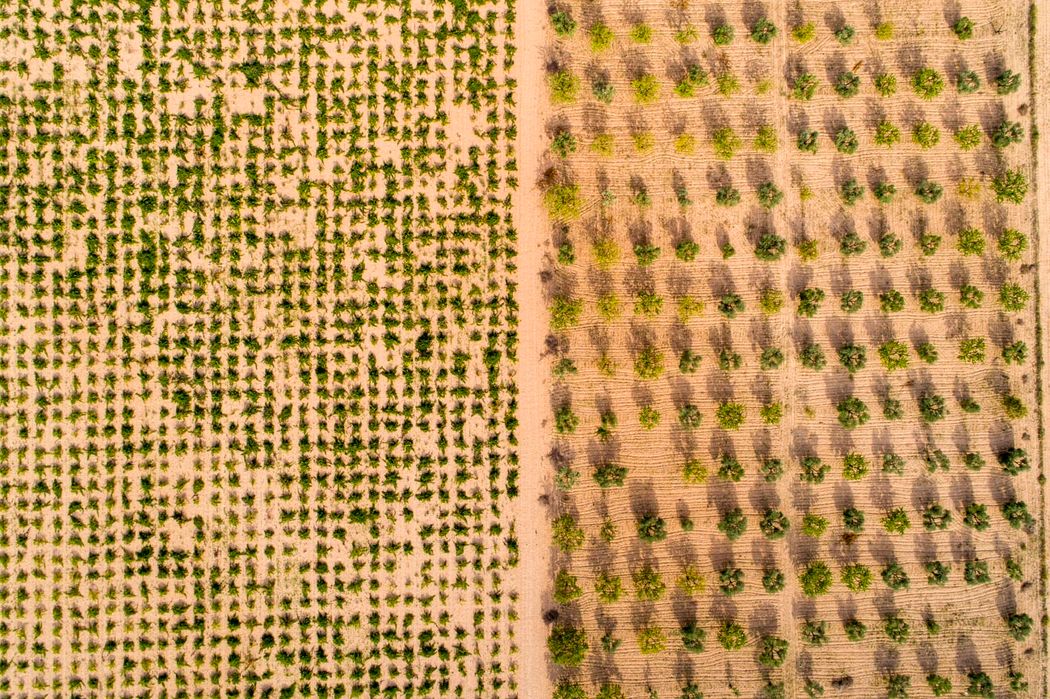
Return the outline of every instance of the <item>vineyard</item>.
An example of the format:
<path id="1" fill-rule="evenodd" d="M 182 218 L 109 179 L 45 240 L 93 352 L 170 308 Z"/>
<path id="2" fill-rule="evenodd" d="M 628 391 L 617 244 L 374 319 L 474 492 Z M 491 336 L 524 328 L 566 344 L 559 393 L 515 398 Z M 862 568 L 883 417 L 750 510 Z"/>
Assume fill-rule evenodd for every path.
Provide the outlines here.
<path id="1" fill-rule="evenodd" d="M 538 174 L 548 215 L 547 303 L 550 317 L 551 567 L 547 643 L 554 697 L 558 699 L 700 699 L 704 697 L 1029 697 L 1046 696 L 1038 307 L 1032 74 L 1035 10 L 1022 3 L 789 2 L 640 5 L 566 0 L 548 8 L 546 151 Z"/>
<path id="2" fill-rule="evenodd" d="M 514 569 L 518 555 L 511 504 L 517 489 L 514 264 L 511 195 L 514 189 L 513 3 L 120 2 L 93 0 L 48 3 L 19 0 L 0 4 L 0 377 L 0 696 L 12 697 L 516 697 Z"/>

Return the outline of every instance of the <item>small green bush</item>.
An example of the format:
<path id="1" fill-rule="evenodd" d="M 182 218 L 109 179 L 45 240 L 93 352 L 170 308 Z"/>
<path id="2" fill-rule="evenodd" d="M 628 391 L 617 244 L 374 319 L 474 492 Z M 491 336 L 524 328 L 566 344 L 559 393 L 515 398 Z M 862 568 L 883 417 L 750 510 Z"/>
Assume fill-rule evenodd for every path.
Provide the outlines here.
<path id="1" fill-rule="evenodd" d="M 912 79 L 912 87 L 915 93 L 921 98 L 927 100 L 932 100 L 939 96 L 945 87 L 945 82 L 943 76 L 933 68 L 926 67 L 917 71 Z"/>

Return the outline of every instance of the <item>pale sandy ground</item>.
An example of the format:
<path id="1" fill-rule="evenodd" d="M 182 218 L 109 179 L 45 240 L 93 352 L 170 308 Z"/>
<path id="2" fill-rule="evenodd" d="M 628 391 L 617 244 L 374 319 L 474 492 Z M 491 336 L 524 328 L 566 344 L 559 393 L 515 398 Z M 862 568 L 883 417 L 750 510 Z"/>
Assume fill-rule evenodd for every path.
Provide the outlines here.
<path id="1" fill-rule="evenodd" d="M 1035 80 L 1032 89 L 1035 125 L 1042 136 L 1037 143 L 1034 154 L 1036 168 L 1034 181 L 1037 195 L 1035 224 L 1039 254 L 1037 272 L 1038 276 L 1039 302 L 1038 310 L 1042 327 L 1041 342 L 1043 363 L 1050 354 L 1050 339 L 1047 334 L 1047 305 L 1050 300 L 1050 222 L 1050 141 L 1047 137 L 1050 133 L 1050 99 L 1046 98 L 1050 87 L 1050 13 L 1045 5 L 1037 15 L 1035 66 L 1031 73 Z M 1047 404 L 1048 373 L 1044 365 L 1040 370 L 1040 380 L 1042 385 L 1041 408 L 1041 433 L 1045 432 Z M 1049 522 L 1046 505 L 1046 488 L 1044 483 L 1041 493 L 1043 520 L 1042 556 L 1046 556 L 1046 528 Z M 1045 475 L 1050 458 L 1050 443 L 1042 433 L 1041 439 L 1042 453 L 1042 466 L 1040 472 Z M 1043 696 L 1047 696 L 1050 685 L 1050 663 L 1045 663 L 1044 668 Z M 1046 578 L 1041 581 L 1044 606 L 1048 605 L 1046 593 Z"/>
<path id="2" fill-rule="evenodd" d="M 551 584 L 549 518 L 545 494 L 550 487 L 548 455 L 551 429 L 549 422 L 550 371 L 543 353 L 549 320 L 540 277 L 548 240 L 537 177 L 546 140 L 544 132 L 547 97 L 543 80 L 542 54 L 546 40 L 546 6 L 537 0 L 528 0 L 518 5 L 516 35 L 518 42 L 515 71 L 518 80 L 517 105 L 519 187 L 514 200 L 514 218 L 518 232 L 518 255 L 519 353 L 518 357 L 520 489 L 517 505 L 516 527 L 520 546 L 518 624 L 517 638 L 519 651 L 517 666 L 520 699 L 546 699 L 552 692 L 545 647 L 547 631 L 542 615 L 549 602 Z"/>

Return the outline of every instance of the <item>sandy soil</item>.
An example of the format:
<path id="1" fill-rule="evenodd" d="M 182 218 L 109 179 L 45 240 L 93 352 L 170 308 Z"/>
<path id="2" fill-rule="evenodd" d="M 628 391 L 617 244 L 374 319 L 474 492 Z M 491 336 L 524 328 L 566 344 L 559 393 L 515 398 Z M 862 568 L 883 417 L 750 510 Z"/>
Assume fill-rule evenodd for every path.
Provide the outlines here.
<path id="1" fill-rule="evenodd" d="M 544 4 L 528 0 L 518 4 L 517 26 L 518 50 L 516 61 L 518 120 L 517 162 L 520 168 L 519 187 L 514 198 L 514 216 L 517 226 L 519 245 L 518 253 L 517 298 L 520 309 L 520 344 L 516 376 L 519 390 L 520 491 L 516 505 L 516 525 L 522 554 L 518 572 L 518 684 L 520 699 L 549 698 L 553 690 L 547 669 L 545 642 L 549 627 L 542 617 L 551 604 L 548 582 L 551 578 L 548 492 L 551 486 L 550 465 L 546 457 L 550 447 L 550 366 L 544 350 L 549 316 L 541 277 L 548 256 L 549 241 L 538 182 L 541 158 L 546 139 L 544 129 L 547 113 L 542 58 L 546 37 L 538 28 L 547 23 Z"/>

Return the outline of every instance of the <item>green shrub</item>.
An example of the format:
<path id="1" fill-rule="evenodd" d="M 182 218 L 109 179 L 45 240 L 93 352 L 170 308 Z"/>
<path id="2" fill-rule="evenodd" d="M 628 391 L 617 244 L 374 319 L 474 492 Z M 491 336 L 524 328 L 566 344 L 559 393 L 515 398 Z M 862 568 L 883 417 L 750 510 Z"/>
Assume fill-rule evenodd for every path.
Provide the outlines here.
<path id="1" fill-rule="evenodd" d="M 574 183 L 556 183 L 550 185 L 544 193 L 544 202 L 551 219 L 565 221 L 574 219 L 579 216 L 581 207 L 579 186 Z"/>
<path id="2" fill-rule="evenodd" d="M 1001 512 L 1003 516 L 1012 528 L 1019 529 L 1030 527 L 1035 523 L 1035 518 L 1031 515 L 1025 502 L 1015 500 L 1006 502 L 1001 507 Z"/>
<path id="3" fill-rule="evenodd" d="M 896 76 L 886 73 L 882 73 L 876 75 L 873 79 L 873 83 L 877 93 L 883 97 L 888 97 L 894 95 L 897 90 L 897 81 Z"/>
<path id="4" fill-rule="evenodd" d="M 952 26 L 952 30 L 958 39 L 965 40 L 972 38 L 974 32 L 975 24 L 969 17 L 961 16 Z"/>
<path id="5" fill-rule="evenodd" d="M 706 632 L 703 628 L 696 625 L 695 622 L 691 622 L 682 627 L 681 634 L 683 645 L 687 651 L 694 653 L 700 653 L 705 649 Z"/>
<path id="6" fill-rule="evenodd" d="M 769 315 L 774 315 L 780 312 L 784 304 L 784 296 L 782 292 L 776 289 L 765 289 L 760 293 L 759 305 L 764 314 Z"/>
<path id="7" fill-rule="evenodd" d="M 803 130 L 798 133 L 797 140 L 797 146 L 800 151 L 810 153 L 816 153 L 818 148 L 817 144 L 819 133 L 813 130 Z"/>
<path id="8" fill-rule="evenodd" d="M 600 602 L 607 604 L 615 603 L 621 598 L 623 590 L 622 582 L 619 576 L 604 572 L 599 572 L 595 579 L 594 585 L 596 594 Z"/>
<path id="9" fill-rule="evenodd" d="M 630 29 L 629 36 L 634 43 L 643 44 L 647 44 L 651 42 L 653 33 L 652 27 L 643 22 L 635 25 Z"/>
<path id="10" fill-rule="evenodd" d="M 784 358 L 784 354 L 779 348 L 773 347 L 769 347 L 762 350 L 760 357 L 760 368 L 765 371 L 778 369 L 783 364 Z"/>
<path id="11" fill-rule="evenodd" d="M 774 540 L 782 539 L 787 533 L 790 528 L 790 523 L 786 515 L 779 510 L 767 509 L 764 513 L 760 521 L 760 529 L 765 537 Z"/>
<path id="12" fill-rule="evenodd" d="M 746 633 L 741 625 L 733 621 L 724 621 L 720 626 L 718 634 L 718 640 L 720 645 L 725 649 L 731 651 L 738 650 L 746 645 L 747 641 Z"/>
<path id="13" fill-rule="evenodd" d="M 591 88 L 593 96 L 600 102 L 607 104 L 611 103 L 615 93 L 615 89 L 612 83 L 604 76 L 598 76 L 592 82 Z"/>
<path id="14" fill-rule="evenodd" d="M 579 78 L 569 70 L 565 69 L 561 69 L 553 72 L 548 76 L 548 80 L 551 91 L 551 101 L 555 104 L 570 104 L 576 101 L 580 84 Z"/>
<path id="15" fill-rule="evenodd" d="M 588 645 L 584 631 L 569 624 L 555 624 L 547 641 L 548 650 L 553 664 L 569 667 L 579 666 L 583 661 L 588 650 Z"/>
<path id="16" fill-rule="evenodd" d="M 720 46 L 726 46 L 732 43 L 735 36 L 735 31 L 731 25 L 724 24 L 715 28 L 712 33 L 712 38 L 715 45 Z"/>
<path id="17" fill-rule="evenodd" d="M 733 318 L 739 313 L 744 311 L 745 307 L 744 301 L 738 294 L 730 292 L 722 295 L 719 300 L 718 305 L 718 311 L 728 318 Z"/>
<path id="18" fill-rule="evenodd" d="M 974 123 L 960 128 L 953 135 L 954 140 L 961 149 L 965 151 L 969 151 L 974 149 L 981 144 L 982 134 L 980 127 Z"/>
<path id="19" fill-rule="evenodd" d="M 912 87 L 915 93 L 921 98 L 926 100 L 930 100 L 934 99 L 940 95 L 944 88 L 945 84 L 943 76 L 933 68 L 926 67 L 917 71 L 912 79 Z"/>
<path id="20" fill-rule="evenodd" d="M 1010 228 L 1006 228 L 999 235 L 997 240 L 999 253 L 1004 259 L 1011 261 L 1019 261 L 1028 247 L 1028 239 L 1026 235 L 1017 229 Z"/>
<path id="21" fill-rule="evenodd" d="M 555 577 L 553 587 L 553 596 L 556 602 L 560 604 L 568 604 L 582 596 L 583 591 L 579 585 L 576 576 L 563 569 L 558 572 Z"/>
<path id="22" fill-rule="evenodd" d="M 801 73 L 793 82 L 791 96 L 797 100 L 808 101 L 812 100 L 816 93 L 819 83 L 818 77 L 811 73 Z"/>
<path id="23" fill-rule="evenodd" d="M 984 295 L 982 291 L 973 285 L 966 284 L 960 287 L 960 302 L 964 307 L 972 309 L 979 308 L 982 304 Z"/>
<path id="24" fill-rule="evenodd" d="M 627 474 L 627 468 L 623 467 L 611 462 L 599 464 L 596 468 L 593 475 L 596 483 L 602 488 L 620 487 L 624 485 Z"/>
<path id="25" fill-rule="evenodd" d="M 1002 351 L 1002 357 L 1004 362 L 1009 365 L 1018 365 L 1022 364 L 1026 361 L 1028 354 L 1028 349 L 1025 341 L 1016 341 L 1005 346 Z"/>
<path id="26" fill-rule="evenodd" d="M 577 299 L 562 297 L 553 297 L 550 311 L 550 325 L 553 330 L 558 331 L 567 329 L 577 324 L 582 313 L 583 307 L 583 302 Z"/>
<path id="27" fill-rule="evenodd" d="M 916 187 L 915 194 L 920 200 L 927 204 L 934 204 L 943 196 L 943 190 L 942 186 L 929 180 L 925 180 Z"/>
<path id="28" fill-rule="evenodd" d="M 653 543 L 662 541 L 667 538 L 666 525 L 662 518 L 653 514 L 648 514 L 642 516 L 637 523 L 637 531 L 640 539 L 648 543 Z"/>
<path id="29" fill-rule="evenodd" d="M 843 312 L 850 314 L 855 313 L 861 310 L 863 306 L 863 292 L 859 290 L 848 290 L 843 293 L 840 299 L 840 307 Z"/>
<path id="30" fill-rule="evenodd" d="M 815 484 L 822 483 L 831 468 L 818 457 L 814 456 L 803 457 L 800 463 L 800 479 L 804 482 Z"/>
<path id="31" fill-rule="evenodd" d="M 768 18 L 761 18 L 752 26 L 750 36 L 755 42 L 764 45 L 770 43 L 776 36 L 778 32 L 777 28 Z"/>
<path id="32" fill-rule="evenodd" d="M 902 506 L 888 511 L 882 520 L 883 527 L 888 533 L 898 535 L 903 535 L 911 526 L 910 520 L 905 509 Z"/>
<path id="33" fill-rule="evenodd" d="M 841 579 L 844 585 L 852 592 L 863 592 L 868 590 L 872 584 L 873 576 L 872 572 L 868 566 L 858 563 L 844 565 L 841 571 Z"/>
<path id="34" fill-rule="evenodd" d="M 655 76 L 648 74 L 643 74 L 632 80 L 631 83 L 635 101 L 639 104 L 646 105 L 655 103 L 659 98 L 659 82 Z"/>
<path id="35" fill-rule="evenodd" d="M 744 573 L 742 569 L 732 566 L 728 566 L 719 571 L 719 590 L 725 595 L 730 597 L 744 591 Z"/>
<path id="36" fill-rule="evenodd" d="M 939 354 L 936 346 L 929 342 L 923 342 L 916 346 L 916 352 L 921 360 L 929 364 L 935 363 L 939 359 Z"/>
<path id="37" fill-rule="evenodd" d="M 867 626 L 861 621 L 854 619 L 846 620 L 843 625 L 846 636 L 850 641 L 855 642 L 861 641 L 865 638 L 867 631 Z"/>
<path id="38" fill-rule="evenodd" d="M 986 561 L 972 560 L 964 562 L 964 580 L 969 585 L 977 585 L 986 584 L 991 581 L 988 565 Z"/>
<path id="39" fill-rule="evenodd" d="M 697 406 L 690 404 L 685 404 L 679 411 L 678 416 L 680 424 L 687 429 L 696 429 L 701 425 L 702 416 Z"/>
<path id="40" fill-rule="evenodd" d="M 760 641 L 758 657 L 758 662 L 763 666 L 769 668 L 778 668 L 782 666 L 786 660 L 788 655 L 788 642 L 784 639 L 773 636 L 764 636 Z"/>
<path id="41" fill-rule="evenodd" d="M 1005 311 L 1012 312 L 1016 312 L 1024 310 L 1029 299 L 1029 295 L 1027 291 L 1018 284 L 1011 282 L 1004 282 L 1000 288 L 999 295 L 1000 304 Z"/>
<path id="42" fill-rule="evenodd" d="M 799 302 L 797 311 L 799 316 L 806 317 L 811 317 L 815 316 L 819 309 L 825 298 L 825 293 L 822 289 L 811 287 L 803 288 L 799 293 Z"/>
<path id="43" fill-rule="evenodd" d="M 731 127 L 725 126 L 716 129 L 712 135 L 712 141 L 716 156 L 724 160 L 728 160 L 732 158 L 743 143 L 740 138 Z"/>
<path id="44" fill-rule="evenodd" d="M 984 361 L 986 356 L 986 346 L 984 338 L 965 338 L 960 341 L 958 359 L 964 363 L 973 364 L 978 364 Z"/>
<path id="45" fill-rule="evenodd" d="M 553 520 L 552 525 L 552 540 L 555 546 L 565 553 L 569 553 L 581 547 L 584 542 L 584 533 L 577 523 L 574 517 L 569 514 L 563 514 Z"/>
<path id="46" fill-rule="evenodd" d="M 826 365 L 826 358 L 822 349 L 818 344 L 811 344 L 804 347 L 799 353 L 799 360 L 803 367 L 811 370 L 818 371 L 822 370 Z"/>
<path id="47" fill-rule="evenodd" d="M 919 399 L 919 410 L 925 422 L 930 423 L 942 420 L 947 414 L 946 400 L 941 396 L 936 394 L 925 393 Z"/>
<path id="48" fill-rule="evenodd" d="M 891 147 L 899 142 L 901 138 L 901 132 L 899 128 L 889 121 L 884 120 L 876 125 L 873 139 L 875 144 L 885 147 Z"/>
<path id="49" fill-rule="evenodd" d="M 994 177 L 992 181 L 992 187 L 998 202 L 1008 202 L 1018 204 L 1022 203 L 1027 193 L 1029 185 L 1027 178 L 1021 169 L 1007 169 Z"/>
<path id="50" fill-rule="evenodd" d="M 721 455 L 719 461 L 720 463 L 718 473 L 719 477 L 723 480 L 733 482 L 739 482 L 744 477 L 744 469 L 740 462 L 735 457 L 728 453 Z"/>
<path id="51" fill-rule="evenodd" d="M 735 402 L 722 402 L 718 407 L 716 411 L 716 420 L 721 428 L 736 430 L 743 424 L 745 417 L 745 409 L 742 403 Z"/>
<path id="52" fill-rule="evenodd" d="M 612 46 L 615 37 L 611 29 L 603 23 L 599 22 L 594 24 L 588 32 L 591 49 L 596 53 L 602 53 Z"/>
<path id="53" fill-rule="evenodd" d="M 852 452 L 844 455 L 843 475 L 844 479 L 850 481 L 859 480 L 868 474 L 869 467 L 866 459 L 859 453 Z"/>
<path id="54" fill-rule="evenodd" d="M 640 652 L 644 655 L 655 654 L 663 651 L 666 647 L 666 637 L 663 631 L 657 627 L 647 627 L 640 630 L 637 635 L 637 640 Z"/>
<path id="55" fill-rule="evenodd" d="M 726 512 L 722 517 L 717 526 L 717 529 L 724 534 L 729 540 L 733 541 L 739 538 L 746 531 L 747 525 L 747 520 L 740 508 L 735 508 Z"/>
<path id="56" fill-rule="evenodd" d="M 840 347 L 837 353 L 839 361 L 848 372 L 852 374 L 864 368 L 866 364 L 866 349 L 862 346 L 849 343 Z"/>
<path id="57" fill-rule="evenodd" d="M 892 590 L 897 591 L 907 589 L 910 585 L 910 580 L 904 568 L 899 564 L 894 562 L 885 566 L 881 572 L 881 576 L 885 584 Z"/>
<path id="58" fill-rule="evenodd" d="M 957 74 L 955 83 L 957 91 L 961 94 L 971 94 L 975 93 L 980 89 L 981 83 L 979 76 L 975 71 L 969 70 L 962 70 Z"/>
<path id="59" fill-rule="evenodd" d="M 902 293 L 894 289 L 890 289 L 879 294 L 880 309 L 885 313 L 890 313 L 899 312 L 903 310 L 905 306 L 905 300 Z"/>
<path id="60" fill-rule="evenodd" d="M 873 188 L 873 193 L 877 201 L 882 204 L 891 204 L 896 194 L 896 188 L 894 184 L 884 181 L 876 184 Z"/>
<path id="61" fill-rule="evenodd" d="M 695 373 L 699 368 L 701 360 L 701 356 L 688 349 L 681 352 L 679 364 L 679 369 L 682 373 L 687 374 Z"/>
<path id="62" fill-rule="evenodd" d="M 885 231 L 879 238 L 878 243 L 880 255 L 885 258 L 892 257 L 900 253 L 903 248 L 903 241 L 899 236 L 889 231 Z"/>
<path id="63" fill-rule="evenodd" d="M 834 88 L 836 93 L 843 98 L 849 98 L 858 94 L 860 87 L 860 77 L 853 72 L 847 71 L 839 75 L 835 82 Z"/>
<path id="64" fill-rule="evenodd" d="M 885 619 L 883 627 L 888 638 L 895 643 L 902 644 L 906 642 L 910 636 L 910 626 L 907 621 L 897 615 L 891 615 Z"/>
<path id="65" fill-rule="evenodd" d="M 999 95 L 1007 95 L 1016 92 L 1020 87 L 1022 79 L 1021 75 L 1009 69 L 1004 69 L 995 79 L 996 90 Z"/>
<path id="66" fill-rule="evenodd" d="M 786 585 L 786 580 L 783 572 L 777 569 L 764 570 L 762 581 L 763 587 L 766 592 L 770 594 L 774 594 L 783 590 Z"/>
<path id="67" fill-rule="evenodd" d="M 756 245 L 755 254 L 757 258 L 763 261 L 775 261 L 781 258 L 786 251 L 787 244 L 784 238 L 774 233 L 765 233 L 759 239 Z"/>
<path id="68" fill-rule="evenodd" d="M 579 423 L 579 419 L 569 405 L 563 405 L 556 409 L 554 414 L 555 420 L 555 429 L 558 434 L 572 434 L 577 428 Z"/>
<path id="69" fill-rule="evenodd" d="M 841 153 L 849 155 L 855 153 L 859 145 L 859 141 L 855 132 L 848 127 L 844 127 L 836 132 L 833 137 L 833 141 L 837 150 Z"/>
<path id="70" fill-rule="evenodd" d="M 808 513 L 803 516 L 801 530 L 803 535 L 813 538 L 819 538 L 825 533 L 829 525 L 829 521 L 823 516 L 812 513 Z"/>
<path id="71" fill-rule="evenodd" d="M 938 128 L 928 121 L 924 121 L 917 124 L 913 129 L 912 135 L 913 141 L 923 149 L 929 149 L 937 145 L 940 140 L 940 132 Z"/>
<path id="72" fill-rule="evenodd" d="M 767 209 L 772 209 L 783 200 L 783 192 L 772 182 L 765 182 L 758 187 L 757 192 L 758 201 L 760 205 Z"/>
<path id="73" fill-rule="evenodd" d="M 895 453 L 890 452 L 882 454 L 882 472 L 895 475 L 903 475 L 905 467 L 905 462 L 903 457 Z"/>
<path id="74" fill-rule="evenodd" d="M 587 695 L 583 687 L 579 683 L 566 680 L 562 680 L 556 685 L 551 699 L 587 699 Z"/>
<path id="75" fill-rule="evenodd" d="M 852 206 L 864 196 L 864 187 L 860 185 L 856 179 L 851 178 L 843 182 L 840 187 L 839 193 L 844 203 L 848 206 Z"/>
<path id="76" fill-rule="evenodd" d="M 874 34 L 877 40 L 886 41 L 893 39 L 895 32 L 894 25 L 890 22 L 884 21 L 879 23 L 875 27 Z"/>
<path id="77" fill-rule="evenodd" d="M 725 185 L 716 190 L 715 198 L 716 204 L 726 207 L 733 207 L 740 203 L 741 199 L 740 191 L 730 185 Z"/>
<path id="78" fill-rule="evenodd" d="M 847 531 L 854 534 L 858 534 L 863 531 L 865 522 L 865 513 L 854 507 L 849 507 L 843 510 L 843 525 Z"/>
<path id="79" fill-rule="evenodd" d="M 810 620 L 803 622 L 800 631 L 800 635 L 804 642 L 816 646 L 822 646 L 828 644 L 827 626 L 827 622 Z"/>
<path id="80" fill-rule="evenodd" d="M 991 137 L 992 144 L 997 148 L 1002 149 L 1006 148 L 1013 144 L 1019 143 L 1024 138 L 1024 131 L 1021 123 L 1004 120 L 995 129 Z"/>
<path id="81" fill-rule="evenodd" d="M 776 152 L 778 148 L 778 139 L 775 127 L 767 124 L 760 126 L 757 130 L 756 135 L 752 146 L 759 152 L 768 154 L 772 154 Z"/>
<path id="82" fill-rule="evenodd" d="M 891 340 L 880 345 L 878 352 L 883 366 L 889 371 L 908 368 L 908 352 L 907 345 L 897 340 Z"/>
<path id="83" fill-rule="evenodd" d="M 799 582 L 803 593 L 808 596 L 813 597 L 825 594 L 829 591 L 833 581 L 833 576 L 830 568 L 825 562 L 817 560 L 810 563 L 805 567 L 799 575 Z"/>
<path id="84" fill-rule="evenodd" d="M 967 689 L 967 696 L 974 697 L 980 697 L 983 699 L 994 699 L 995 695 L 993 684 L 990 677 L 986 673 L 978 671 L 974 671 L 967 674 L 967 678 L 969 682 Z"/>
<path id="85" fill-rule="evenodd" d="M 849 230 L 842 235 L 840 242 L 840 252 L 845 256 L 857 256 L 863 254 L 867 247 L 867 242 L 854 230 Z"/>

